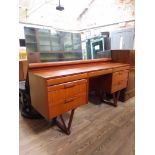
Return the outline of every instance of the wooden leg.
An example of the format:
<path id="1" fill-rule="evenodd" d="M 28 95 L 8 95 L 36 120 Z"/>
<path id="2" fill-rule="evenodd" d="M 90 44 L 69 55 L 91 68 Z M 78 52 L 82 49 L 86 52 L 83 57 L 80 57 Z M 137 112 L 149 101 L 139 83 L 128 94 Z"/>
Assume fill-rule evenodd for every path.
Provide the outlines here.
<path id="1" fill-rule="evenodd" d="M 71 114 L 70 119 L 68 125 L 68 130 L 70 131 L 71 126 L 72 122 L 75 109 L 74 108 L 71 112 Z"/>
<path id="2" fill-rule="evenodd" d="M 112 105 L 116 107 L 117 107 L 117 102 L 119 97 L 120 91 L 118 91 L 112 94 L 113 96 L 113 102 L 110 102 L 104 99 L 101 101 L 110 105 Z"/>
<path id="3" fill-rule="evenodd" d="M 113 94 L 114 106 L 117 107 L 117 102 L 119 97 L 120 91 L 118 91 L 114 93 Z"/>
<path id="4" fill-rule="evenodd" d="M 68 126 L 66 126 L 65 122 L 62 115 L 60 115 L 60 119 L 62 123 L 60 123 L 55 117 L 54 119 L 55 123 L 62 131 L 68 135 L 71 133 L 70 130 L 72 122 L 75 109 L 74 108 L 71 112 L 70 118 L 69 119 Z"/>

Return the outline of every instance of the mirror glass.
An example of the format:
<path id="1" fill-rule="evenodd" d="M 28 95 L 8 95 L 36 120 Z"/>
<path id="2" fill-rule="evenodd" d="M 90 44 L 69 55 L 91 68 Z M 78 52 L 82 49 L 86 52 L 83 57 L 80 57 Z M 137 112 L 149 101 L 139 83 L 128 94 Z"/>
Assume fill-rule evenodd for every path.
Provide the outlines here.
<path id="1" fill-rule="evenodd" d="M 87 37 L 85 34 L 81 33 L 59 31 L 51 29 L 45 29 L 30 27 L 24 27 L 25 41 L 27 56 L 28 62 L 32 63 L 39 62 L 49 62 L 64 61 L 81 60 L 94 59 L 103 58 L 107 58 L 111 57 L 110 47 L 110 42 L 109 33 L 103 33 L 96 36 L 91 36 Z"/>

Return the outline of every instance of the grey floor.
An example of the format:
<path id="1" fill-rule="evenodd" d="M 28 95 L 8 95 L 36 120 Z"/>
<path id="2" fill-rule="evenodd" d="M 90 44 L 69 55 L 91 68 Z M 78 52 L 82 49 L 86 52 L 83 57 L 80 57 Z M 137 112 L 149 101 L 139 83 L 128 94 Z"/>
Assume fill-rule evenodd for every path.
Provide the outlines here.
<path id="1" fill-rule="evenodd" d="M 135 99 L 134 97 L 125 102 L 119 102 L 117 107 L 115 107 L 105 104 L 96 105 L 91 103 L 80 107 L 76 110 L 73 120 L 71 131 L 71 135 L 66 135 L 59 130 L 57 126 L 50 126 L 50 123 L 43 119 L 38 120 L 34 120 L 26 119 L 21 116 L 19 118 L 19 134 L 20 138 L 19 141 L 19 145 L 20 155 L 134 155 L 135 141 Z M 66 113 L 64 116 L 66 122 L 70 113 Z"/>

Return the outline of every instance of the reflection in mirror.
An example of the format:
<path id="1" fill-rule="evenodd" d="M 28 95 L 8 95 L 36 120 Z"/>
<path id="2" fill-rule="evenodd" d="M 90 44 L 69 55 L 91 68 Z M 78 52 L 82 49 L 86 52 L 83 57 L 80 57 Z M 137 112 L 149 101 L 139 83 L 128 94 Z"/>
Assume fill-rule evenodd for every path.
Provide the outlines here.
<path id="1" fill-rule="evenodd" d="M 110 46 L 110 40 L 109 35 L 110 34 L 106 35 L 101 34 L 97 36 L 86 37 L 84 34 L 78 33 L 66 32 L 53 30 L 49 29 L 44 29 L 29 27 L 24 27 L 25 38 L 26 42 L 26 49 L 28 57 L 28 63 L 45 62 L 68 61 L 76 60 L 80 60 L 93 59 L 102 58 L 106 57 L 107 58 L 111 57 Z"/>

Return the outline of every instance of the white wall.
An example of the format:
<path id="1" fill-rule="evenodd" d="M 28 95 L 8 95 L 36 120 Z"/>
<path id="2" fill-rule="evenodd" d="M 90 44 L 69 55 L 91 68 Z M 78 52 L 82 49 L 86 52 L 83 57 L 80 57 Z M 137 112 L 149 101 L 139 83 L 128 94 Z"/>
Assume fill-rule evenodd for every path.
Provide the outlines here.
<path id="1" fill-rule="evenodd" d="M 132 20 L 134 19 L 134 0 L 99 0 L 95 0 L 93 4 L 89 7 L 87 12 L 83 15 L 79 21 L 81 30 L 82 29 L 85 28 L 93 27 L 101 25 L 105 25 L 119 22 L 123 21 Z"/>

